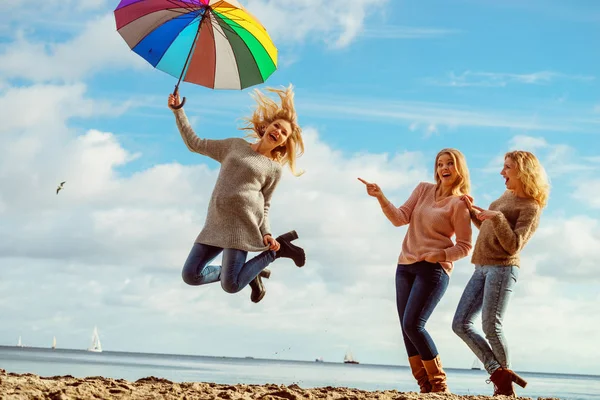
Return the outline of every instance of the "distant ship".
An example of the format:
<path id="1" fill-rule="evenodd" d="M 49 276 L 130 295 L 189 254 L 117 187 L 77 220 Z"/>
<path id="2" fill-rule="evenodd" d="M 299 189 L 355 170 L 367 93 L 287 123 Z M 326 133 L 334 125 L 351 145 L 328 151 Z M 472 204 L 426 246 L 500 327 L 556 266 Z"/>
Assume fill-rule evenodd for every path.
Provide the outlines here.
<path id="1" fill-rule="evenodd" d="M 97 327 L 95 327 L 93 332 L 91 345 L 87 350 L 91 352 L 102 352 L 101 342 L 100 341 L 98 333 Z"/>
<path id="2" fill-rule="evenodd" d="M 19 336 L 18 341 L 16 347 L 20 347 L 20 348 L 24 347 L 22 343 L 21 336 Z"/>
<path id="3" fill-rule="evenodd" d="M 354 359 L 352 352 L 349 350 L 348 350 L 345 355 L 344 358 L 344 363 L 349 364 L 359 364 L 359 362 L 358 361 Z"/>
<path id="4" fill-rule="evenodd" d="M 316 362 L 324 363 L 322 362 L 324 362 L 323 357 L 318 357 L 320 358 L 316 358 L 315 361 Z"/>
<path id="5" fill-rule="evenodd" d="M 56 338 L 54 335 L 52 343 L 52 347 L 50 348 L 55 349 L 56 349 Z"/>
<path id="6" fill-rule="evenodd" d="M 479 359 L 477 358 L 475 358 L 472 365 L 471 370 L 482 370 L 481 365 L 481 363 Z"/>

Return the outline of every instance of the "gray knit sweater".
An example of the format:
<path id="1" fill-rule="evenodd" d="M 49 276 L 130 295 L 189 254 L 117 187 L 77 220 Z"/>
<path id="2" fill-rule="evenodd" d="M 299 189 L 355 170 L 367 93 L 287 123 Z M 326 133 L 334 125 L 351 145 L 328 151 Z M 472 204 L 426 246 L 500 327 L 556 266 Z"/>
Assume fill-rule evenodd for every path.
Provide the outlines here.
<path id="1" fill-rule="evenodd" d="M 193 130 L 183 110 L 174 110 L 177 126 L 185 143 L 189 150 L 212 158 L 222 165 L 211 197 L 204 227 L 195 242 L 225 248 L 231 248 L 248 251 L 262 251 L 268 248 L 263 242 L 263 235 L 271 233 L 268 219 L 271 197 L 281 177 L 282 169 L 281 164 L 253 150 L 250 143 L 240 137 L 221 140 L 200 139 Z"/>

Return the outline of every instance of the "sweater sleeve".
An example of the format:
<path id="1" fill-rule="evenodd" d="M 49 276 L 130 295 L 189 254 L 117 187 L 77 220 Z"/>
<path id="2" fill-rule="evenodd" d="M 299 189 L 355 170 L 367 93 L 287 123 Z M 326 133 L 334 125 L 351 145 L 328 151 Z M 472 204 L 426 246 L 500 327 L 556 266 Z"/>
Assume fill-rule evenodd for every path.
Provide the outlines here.
<path id="1" fill-rule="evenodd" d="M 467 206 L 463 201 L 459 201 L 456 206 L 452 218 L 455 234 L 456 242 L 454 246 L 444 249 L 446 257 L 445 261 L 454 262 L 468 255 L 472 248 L 472 233 L 470 213 Z"/>
<path id="2" fill-rule="evenodd" d="M 183 109 L 173 110 L 176 120 L 176 124 L 183 140 L 189 150 L 209 157 L 219 162 L 223 160 L 231 143 L 231 139 L 220 140 L 200 139 L 195 133 Z"/>
<path id="3" fill-rule="evenodd" d="M 474 212 L 469 212 L 470 218 L 473 223 L 477 229 L 480 229 L 481 225 L 483 221 L 479 220 Z"/>
<path id="4" fill-rule="evenodd" d="M 269 221 L 269 215 L 271 200 L 273 193 L 281 178 L 281 168 L 278 168 L 274 176 L 261 190 L 263 195 L 264 201 L 264 210 L 263 219 L 261 224 L 259 228 L 261 233 L 263 237 L 268 234 L 271 234 L 271 229 Z"/>
<path id="5" fill-rule="evenodd" d="M 409 223 L 413 211 L 417 203 L 423 192 L 424 184 L 420 183 L 413 191 L 408 200 L 401 206 L 397 208 L 390 202 L 384 207 L 382 209 L 385 215 L 390 221 L 393 225 L 397 227 L 405 225 Z"/>
<path id="6" fill-rule="evenodd" d="M 536 230 L 539 222 L 540 210 L 538 205 L 526 208 L 521 210 L 518 218 L 513 229 L 510 225 L 505 216 L 501 213 L 491 219 L 496 236 L 500 244 L 509 255 L 514 255 L 521 251 L 524 246 Z"/>

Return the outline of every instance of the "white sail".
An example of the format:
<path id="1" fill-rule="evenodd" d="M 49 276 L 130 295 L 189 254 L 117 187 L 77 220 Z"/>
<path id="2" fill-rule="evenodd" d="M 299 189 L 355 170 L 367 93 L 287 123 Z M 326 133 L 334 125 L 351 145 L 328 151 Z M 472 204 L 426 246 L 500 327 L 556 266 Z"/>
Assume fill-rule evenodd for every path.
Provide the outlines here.
<path id="1" fill-rule="evenodd" d="M 101 341 L 100 343 L 99 335 L 97 329 L 97 327 L 95 327 L 93 332 L 91 345 L 88 349 L 88 351 L 95 352 L 102 352 Z"/>
<path id="2" fill-rule="evenodd" d="M 52 345 L 52 349 L 56 349 L 56 338 L 54 335 Z"/>
<path id="3" fill-rule="evenodd" d="M 480 360 L 476 357 L 473 362 L 471 369 L 474 370 L 481 370 L 481 364 Z"/>
<path id="4" fill-rule="evenodd" d="M 22 341 L 21 336 L 19 336 L 17 345 L 15 346 L 20 347 L 24 347 L 22 343 Z"/>
<path id="5" fill-rule="evenodd" d="M 344 362 L 350 362 L 354 361 L 353 355 L 351 351 L 349 350 L 348 350 L 345 355 L 344 358 Z"/>

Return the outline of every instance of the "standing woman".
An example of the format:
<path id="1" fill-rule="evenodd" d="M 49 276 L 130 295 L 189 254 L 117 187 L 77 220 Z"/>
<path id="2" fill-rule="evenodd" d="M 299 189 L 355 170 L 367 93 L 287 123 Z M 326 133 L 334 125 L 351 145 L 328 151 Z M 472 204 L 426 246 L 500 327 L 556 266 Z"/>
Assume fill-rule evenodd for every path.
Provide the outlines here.
<path id="1" fill-rule="evenodd" d="M 475 270 L 462 295 L 453 320 L 453 330 L 470 348 L 481 361 L 490 375 L 490 380 L 495 386 L 494 395 L 505 395 L 514 396 L 513 381 L 524 388 L 528 383 L 511 370 L 507 344 L 504 336 L 502 322 L 515 284 L 518 278 L 520 262 L 520 253 L 537 228 L 542 210 L 546 205 L 549 194 L 549 185 L 543 168 L 538 160 L 532 153 L 524 151 L 513 151 L 506 154 L 501 174 L 505 180 L 506 191 L 485 210 L 472 204 L 469 198 L 463 198 L 470 210 L 473 221 L 480 231 L 474 249 L 471 262 L 475 265 Z M 482 326 L 486 339 L 474 328 L 474 319 L 482 312 Z"/>
<path id="2" fill-rule="evenodd" d="M 466 203 L 461 200 L 462 195 L 469 195 L 470 185 L 468 168 L 463 154 L 455 149 L 442 149 L 435 158 L 434 173 L 435 184 L 422 182 L 414 190 L 405 204 L 397 208 L 386 198 L 377 184 L 367 182 L 359 178 L 366 186 L 369 195 L 377 198 L 384 214 L 396 226 L 409 225 L 398 261 L 396 273 L 396 302 L 404 341 L 413 375 L 416 379 L 422 393 L 435 392 L 449 392 L 441 360 L 434 342 L 425 328 L 425 324 L 446 291 L 454 262 L 468 255 L 471 248 L 471 226 L 469 212 Z M 450 239 L 456 235 L 456 244 Z"/>
<path id="3" fill-rule="evenodd" d="M 269 278 L 270 272 L 264 268 L 279 257 L 291 258 L 299 268 L 305 264 L 305 250 L 290 243 L 298 237 L 294 230 L 273 239 L 268 217 L 272 195 L 281 177 L 283 165 L 288 164 L 293 174 L 297 176 L 295 159 L 303 153 L 304 145 L 293 102 L 294 95 L 291 84 L 287 89 L 266 89 L 279 95 L 280 105 L 257 90 L 256 94 L 257 108 L 245 127 L 256 140 L 253 144 L 241 138 L 232 138 L 221 140 L 200 139 L 193 130 L 183 110 L 178 93 L 169 95 L 168 106 L 174 113 L 177 126 L 188 149 L 216 160 L 222 165 L 211 197 L 204 227 L 198 236 L 184 265 L 182 275 L 184 282 L 190 285 L 202 285 L 220 281 L 223 290 L 229 293 L 237 293 L 250 283 L 252 289 L 251 300 L 256 303 L 264 297 L 265 291 L 261 277 Z M 222 252 L 222 265 L 208 265 Z M 246 262 L 249 251 L 262 253 Z"/>

